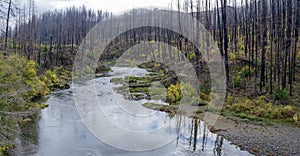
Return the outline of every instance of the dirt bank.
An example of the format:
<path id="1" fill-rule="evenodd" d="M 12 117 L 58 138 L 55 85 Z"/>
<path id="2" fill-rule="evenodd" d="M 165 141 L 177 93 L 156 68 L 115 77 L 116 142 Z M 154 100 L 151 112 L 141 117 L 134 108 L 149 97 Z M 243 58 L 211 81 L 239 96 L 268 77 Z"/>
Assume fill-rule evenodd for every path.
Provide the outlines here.
<path id="1" fill-rule="evenodd" d="M 225 138 L 242 149 L 250 152 L 256 155 L 289 155 L 293 156 L 300 155 L 300 128 L 290 126 L 282 125 L 275 123 L 267 123 L 263 122 L 251 121 L 230 116 L 219 116 L 216 122 L 213 126 L 209 126 L 210 130 L 213 132 L 223 136 Z M 206 113 L 202 113 L 195 116 L 199 118 L 203 119 Z M 206 115 L 216 116 L 215 114 L 209 113 Z"/>

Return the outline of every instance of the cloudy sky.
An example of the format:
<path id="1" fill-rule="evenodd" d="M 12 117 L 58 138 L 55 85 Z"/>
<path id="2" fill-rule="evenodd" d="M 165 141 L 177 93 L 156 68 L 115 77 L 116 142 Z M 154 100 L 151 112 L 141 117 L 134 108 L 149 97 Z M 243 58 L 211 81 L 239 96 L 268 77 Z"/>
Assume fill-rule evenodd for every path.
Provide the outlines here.
<path id="1" fill-rule="evenodd" d="M 137 7 L 154 6 L 167 7 L 171 5 L 172 0 L 35 0 L 36 8 L 37 8 L 39 12 L 44 12 L 43 11 L 52 9 L 57 8 L 59 9 L 74 6 L 82 6 L 84 3 L 87 8 L 95 9 L 104 10 L 105 10 L 116 13 L 118 13 Z M 173 4 L 174 2 L 178 0 L 173 0 Z"/>

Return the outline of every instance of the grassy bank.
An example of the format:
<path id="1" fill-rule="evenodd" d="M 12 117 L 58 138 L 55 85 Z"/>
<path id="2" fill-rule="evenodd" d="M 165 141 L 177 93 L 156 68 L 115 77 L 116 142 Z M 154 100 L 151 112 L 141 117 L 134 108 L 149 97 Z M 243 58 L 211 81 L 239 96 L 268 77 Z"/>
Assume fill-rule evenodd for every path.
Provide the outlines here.
<path id="1" fill-rule="evenodd" d="M 285 104 L 287 105 L 278 104 L 268 101 L 266 97 L 265 96 L 262 96 L 252 99 L 245 97 L 234 98 L 230 97 L 228 98 L 227 105 L 224 107 L 223 112 L 224 115 L 233 115 L 241 118 L 246 119 L 257 121 L 268 121 L 282 123 L 292 125 L 299 125 L 299 121 L 300 111 L 299 107 L 295 105 Z"/>

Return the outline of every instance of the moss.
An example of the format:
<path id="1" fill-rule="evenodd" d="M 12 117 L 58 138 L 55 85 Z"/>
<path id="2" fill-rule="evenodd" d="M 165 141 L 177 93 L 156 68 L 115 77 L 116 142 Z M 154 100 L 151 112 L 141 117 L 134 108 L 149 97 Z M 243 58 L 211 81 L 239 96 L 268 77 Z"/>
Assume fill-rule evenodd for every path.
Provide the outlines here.
<path id="1" fill-rule="evenodd" d="M 148 95 L 149 95 L 149 88 L 145 87 L 138 87 L 132 88 L 134 87 L 129 87 L 129 91 L 132 93 L 144 93 Z"/>

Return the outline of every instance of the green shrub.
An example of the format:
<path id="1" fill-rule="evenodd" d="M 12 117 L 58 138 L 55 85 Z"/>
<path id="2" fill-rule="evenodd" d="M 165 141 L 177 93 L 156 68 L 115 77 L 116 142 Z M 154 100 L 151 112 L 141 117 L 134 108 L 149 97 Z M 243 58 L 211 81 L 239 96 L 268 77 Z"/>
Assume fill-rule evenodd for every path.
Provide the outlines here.
<path id="1" fill-rule="evenodd" d="M 56 85 L 60 83 L 60 81 L 57 75 L 57 71 L 55 70 L 47 70 L 44 75 L 41 75 L 40 77 L 41 81 L 42 81 L 50 88 L 51 88 Z"/>
<path id="2" fill-rule="evenodd" d="M 292 119 L 294 114 L 296 113 L 295 109 L 293 106 L 289 105 L 284 106 L 280 105 L 274 105 L 271 103 L 267 103 L 260 99 L 261 98 L 251 101 L 248 99 L 240 99 L 239 102 L 234 103 L 230 105 L 226 106 L 226 109 L 238 114 L 243 113 L 249 115 L 253 115 L 257 117 L 272 119 Z"/>
<path id="3" fill-rule="evenodd" d="M 95 54 L 92 52 L 87 52 L 87 57 L 94 59 L 96 58 L 96 54 Z"/>
<path id="4" fill-rule="evenodd" d="M 236 60 L 237 58 L 237 56 L 233 53 L 229 53 L 229 58 L 232 60 Z"/>
<path id="5" fill-rule="evenodd" d="M 241 85 L 241 79 L 242 79 L 240 75 L 236 76 L 236 78 L 234 80 L 234 86 L 236 87 L 240 87 Z"/>
<path id="6" fill-rule="evenodd" d="M 92 73 L 92 69 L 88 66 L 86 66 L 86 68 L 84 70 L 85 74 L 91 74 Z"/>
<path id="7" fill-rule="evenodd" d="M 248 77 L 252 76 L 254 72 L 253 68 L 250 67 L 250 69 L 247 65 L 245 68 L 244 66 L 238 74 L 239 76 L 244 77 Z"/>
<path id="8" fill-rule="evenodd" d="M 227 98 L 227 99 L 226 103 L 229 104 L 233 104 L 233 103 L 235 100 L 233 96 L 228 95 Z"/>
<path id="9" fill-rule="evenodd" d="M 274 96 L 275 100 L 285 100 L 289 98 L 289 93 L 286 89 L 282 89 L 276 88 L 274 90 Z"/>
<path id="10" fill-rule="evenodd" d="M 244 51 L 245 51 L 245 49 L 244 45 L 240 44 L 239 45 L 239 50 Z"/>
<path id="11" fill-rule="evenodd" d="M 294 107 L 290 105 L 287 105 L 283 107 L 282 110 L 282 115 L 285 117 L 290 117 L 294 115 L 295 113 L 295 108 Z"/>
<path id="12" fill-rule="evenodd" d="M 9 55 L 6 59 L 0 58 L 0 93 L 1 97 L 0 102 L 0 112 L 22 112 L 32 110 L 39 109 L 39 104 L 32 102 L 34 98 L 49 93 L 49 90 L 45 83 L 38 78 L 35 68 L 35 64 L 32 60 L 27 60 L 26 58 L 15 55 Z M 0 123 L 5 129 L 0 130 L 0 135 L 4 137 L 0 141 L 0 156 L 5 147 L 5 145 L 9 146 L 14 144 L 14 140 L 17 134 L 16 132 L 21 127 L 19 123 L 23 121 L 23 116 L 14 115 L 13 117 L 9 114 L 4 113 L 0 113 Z M 16 131 L 10 131 L 15 129 Z"/>
<path id="13" fill-rule="evenodd" d="M 48 90 L 44 83 L 41 82 L 39 77 L 37 76 L 35 68 L 35 62 L 31 60 L 29 61 L 25 58 L 17 56 L 11 55 L 5 60 L 4 61 L 1 57 L 0 61 L 0 83 L 4 85 L 3 87 L 0 87 L 0 93 L 6 95 L 12 95 L 18 92 L 18 96 L 15 96 L 15 99 L 19 99 L 16 97 L 19 97 L 26 101 L 30 101 L 31 99 L 36 97 L 40 95 L 44 95 L 48 93 Z M 6 88 L 6 86 L 8 87 L 10 88 Z"/>
<path id="14" fill-rule="evenodd" d="M 194 53 L 189 53 L 188 55 L 188 59 L 191 60 L 196 57 L 196 54 Z"/>
<path id="15" fill-rule="evenodd" d="M 195 113 L 198 114 L 202 113 L 202 110 L 198 109 L 198 111 L 197 109 Z"/>
<path id="16" fill-rule="evenodd" d="M 175 102 L 180 100 L 181 98 L 181 88 L 179 83 L 175 84 L 177 85 L 173 85 L 173 84 L 169 86 L 167 90 L 168 94 L 168 98 L 171 102 Z"/>

